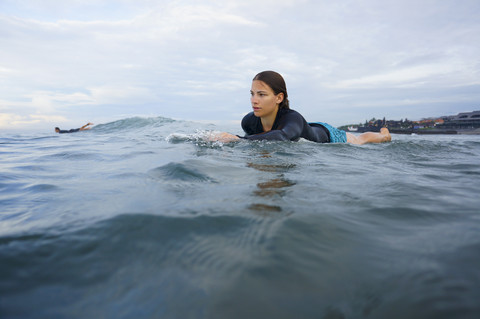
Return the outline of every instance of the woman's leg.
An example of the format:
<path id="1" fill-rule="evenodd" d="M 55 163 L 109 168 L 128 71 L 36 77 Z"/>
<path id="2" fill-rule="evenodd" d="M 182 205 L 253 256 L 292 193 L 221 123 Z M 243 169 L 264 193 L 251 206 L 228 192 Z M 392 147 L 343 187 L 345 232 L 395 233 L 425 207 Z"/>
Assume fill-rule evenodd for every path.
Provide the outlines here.
<path id="1" fill-rule="evenodd" d="M 347 143 L 356 144 L 360 145 L 368 143 L 378 143 L 387 142 L 391 141 L 391 136 L 388 129 L 386 128 L 382 128 L 379 133 L 373 132 L 366 132 L 356 136 L 352 134 L 347 132 Z"/>

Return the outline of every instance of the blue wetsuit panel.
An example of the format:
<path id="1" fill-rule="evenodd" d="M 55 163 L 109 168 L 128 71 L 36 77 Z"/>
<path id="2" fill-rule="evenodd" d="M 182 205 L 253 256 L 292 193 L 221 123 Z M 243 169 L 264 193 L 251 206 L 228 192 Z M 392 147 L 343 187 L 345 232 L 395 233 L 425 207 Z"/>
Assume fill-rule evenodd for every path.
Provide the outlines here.
<path id="1" fill-rule="evenodd" d="M 330 139 L 330 143 L 346 143 L 347 141 L 346 132 L 342 130 L 340 130 L 326 123 L 320 122 L 317 122 L 313 123 L 309 123 L 310 125 L 317 124 L 324 126 L 327 130 L 328 130 Z"/>

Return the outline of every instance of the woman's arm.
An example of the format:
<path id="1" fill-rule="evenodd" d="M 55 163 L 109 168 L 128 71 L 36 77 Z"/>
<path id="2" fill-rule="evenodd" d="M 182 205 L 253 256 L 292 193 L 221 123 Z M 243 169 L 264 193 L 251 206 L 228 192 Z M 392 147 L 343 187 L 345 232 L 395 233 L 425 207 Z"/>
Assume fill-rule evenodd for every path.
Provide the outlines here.
<path id="1" fill-rule="evenodd" d="M 226 132 L 222 132 L 222 133 L 213 134 L 207 139 L 210 141 L 216 141 L 224 143 L 232 142 L 241 139 L 237 136 Z"/>
<path id="2" fill-rule="evenodd" d="M 80 128 L 80 130 L 87 130 L 91 128 L 86 128 L 90 125 L 93 125 L 93 123 L 89 123 L 91 122 L 88 123 Z"/>

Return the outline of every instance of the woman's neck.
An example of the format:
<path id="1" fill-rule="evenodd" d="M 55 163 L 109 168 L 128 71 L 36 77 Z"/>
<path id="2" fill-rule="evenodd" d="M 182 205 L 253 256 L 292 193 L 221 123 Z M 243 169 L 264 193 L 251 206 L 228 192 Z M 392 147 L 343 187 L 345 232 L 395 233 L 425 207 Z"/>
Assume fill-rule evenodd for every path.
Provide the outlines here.
<path id="1" fill-rule="evenodd" d="M 278 110 L 278 106 L 277 108 L 274 112 L 267 116 L 263 117 L 261 117 L 261 121 L 264 132 L 268 132 L 268 131 L 272 130 L 279 108 Z"/>

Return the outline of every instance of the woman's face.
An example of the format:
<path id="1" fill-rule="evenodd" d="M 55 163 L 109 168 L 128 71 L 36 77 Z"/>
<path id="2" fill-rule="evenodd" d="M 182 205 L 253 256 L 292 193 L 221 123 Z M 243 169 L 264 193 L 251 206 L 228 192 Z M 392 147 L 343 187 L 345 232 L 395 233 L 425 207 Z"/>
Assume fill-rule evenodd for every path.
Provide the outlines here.
<path id="1" fill-rule="evenodd" d="M 275 94 L 274 92 L 265 82 L 257 80 L 253 80 L 251 90 L 251 102 L 253 110 L 255 116 L 262 117 L 275 116 L 278 110 L 278 106 L 283 100 L 283 93 Z"/>

